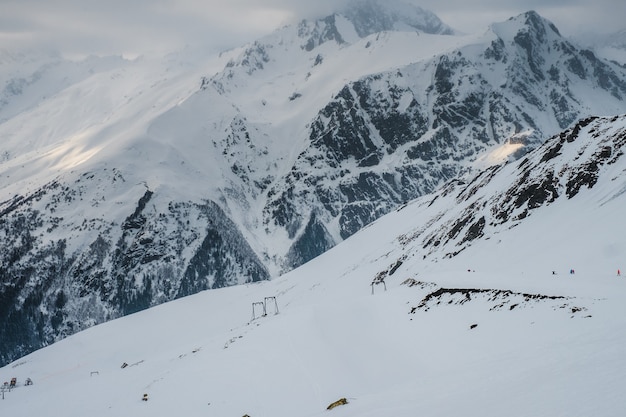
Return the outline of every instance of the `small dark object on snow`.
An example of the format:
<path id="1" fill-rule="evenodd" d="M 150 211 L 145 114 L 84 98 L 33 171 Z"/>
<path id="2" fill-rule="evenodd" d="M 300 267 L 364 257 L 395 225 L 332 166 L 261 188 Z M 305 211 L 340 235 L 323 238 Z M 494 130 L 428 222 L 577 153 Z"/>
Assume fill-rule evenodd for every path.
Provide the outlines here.
<path id="1" fill-rule="evenodd" d="M 12 379 L 11 377 L 10 383 L 10 387 L 12 388 L 16 387 L 17 383 L 17 379 L 14 377 Z"/>
<path id="2" fill-rule="evenodd" d="M 121 366 L 122 369 L 127 367 L 128 365 L 125 361 Z"/>
<path id="3" fill-rule="evenodd" d="M 330 404 L 327 408 L 327 410 L 330 410 L 340 405 L 344 405 L 349 403 L 348 402 L 346 398 L 342 398 Z"/>
<path id="4" fill-rule="evenodd" d="M 148 401 L 148 394 L 143 394 L 142 402 L 143 401 Z"/>
<path id="5" fill-rule="evenodd" d="M 25 384 L 26 386 L 31 385 L 33 385 L 33 382 L 31 378 L 27 378 L 25 382 Z"/>
<path id="6" fill-rule="evenodd" d="M 477 327 L 479 325 L 477 324 L 472 324 L 471 326 L 470 324 L 470 329 L 473 329 Z"/>

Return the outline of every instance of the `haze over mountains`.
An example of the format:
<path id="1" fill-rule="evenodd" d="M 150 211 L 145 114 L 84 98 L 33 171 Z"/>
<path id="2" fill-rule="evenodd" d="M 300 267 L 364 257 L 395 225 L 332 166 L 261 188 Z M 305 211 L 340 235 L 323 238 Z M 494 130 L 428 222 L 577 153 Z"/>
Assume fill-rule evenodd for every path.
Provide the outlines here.
<path id="1" fill-rule="evenodd" d="M 551 23 L 532 11 L 492 25 L 484 34 L 460 36 L 429 12 L 390 2 L 367 2 L 319 20 L 300 22 L 210 61 L 183 51 L 160 61 L 94 57 L 74 63 L 55 56 L 4 56 L 1 61 L 0 136 L 3 145 L 0 168 L 0 216 L 2 235 L 0 282 L 0 358 L 4 364 L 42 346 L 93 325 L 207 289 L 268 280 L 309 261 L 410 200 L 434 192 L 446 182 L 492 164 L 515 159 L 591 115 L 612 116 L 626 113 L 626 68 L 565 40 Z M 467 214 L 432 232 L 422 251 L 465 236 L 481 237 L 488 231 L 509 228 L 511 219 L 524 220 L 523 205 L 516 195 L 507 198 L 494 217 Z M 529 207 L 553 201 L 563 194 L 554 183 L 565 173 L 555 170 L 553 176 L 528 185 Z M 598 147 L 592 167 L 610 163 L 619 167 L 622 143 L 617 138 L 608 156 Z M 567 187 L 566 196 L 594 181 L 582 179 Z M 451 255 L 465 247 L 444 245 Z M 598 131 L 612 128 L 610 118 Z"/>

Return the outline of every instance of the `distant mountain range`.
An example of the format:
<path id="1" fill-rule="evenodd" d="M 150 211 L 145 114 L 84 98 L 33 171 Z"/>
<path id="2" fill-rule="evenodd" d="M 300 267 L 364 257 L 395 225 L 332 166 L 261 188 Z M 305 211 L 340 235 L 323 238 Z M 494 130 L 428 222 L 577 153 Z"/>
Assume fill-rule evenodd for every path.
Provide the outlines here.
<path id="1" fill-rule="evenodd" d="M 5 56 L 0 62 L 5 89 L 0 94 L 0 179 L 0 229 L 3 233 L 0 274 L 0 364 L 90 326 L 206 289 L 270 279 L 316 257 L 380 217 L 448 183 L 448 191 L 479 170 L 478 182 L 498 171 L 503 162 L 517 160 L 555 134 L 573 138 L 597 116 L 612 116 L 626 113 L 626 69 L 564 39 L 553 25 L 533 11 L 493 24 L 483 35 L 459 36 L 430 12 L 395 2 L 362 1 L 317 21 L 304 20 L 209 62 L 180 53 L 158 61 L 94 57 L 74 63 L 55 56 Z M 522 220 L 535 208 L 592 185 L 600 167 L 621 157 L 623 142 L 618 139 L 595 150 L 584 166 L 535 177 L 559 152 L 558 144 L 546 153 L 546 160 L 519 171 L 519 184 L 504 195 L 485 196 L 480 209 L 419 235 L 425 248 L 446 247 L 450 257 L 490 230 Z M 612 119 L 603 120 L 597 131 L 611 129 Z"/>

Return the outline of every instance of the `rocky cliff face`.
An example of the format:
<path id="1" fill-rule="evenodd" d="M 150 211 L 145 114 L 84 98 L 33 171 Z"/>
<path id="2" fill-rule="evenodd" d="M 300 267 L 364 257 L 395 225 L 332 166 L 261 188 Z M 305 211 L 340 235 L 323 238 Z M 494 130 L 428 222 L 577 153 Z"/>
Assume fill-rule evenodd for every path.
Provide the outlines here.
<path id="1" fill-rule="evenodd" d="M 517 155 L 537 146 L 545 135 L 567 127 L 582 116 L 603 111 L 589 100 L 588 92 L 607 97 L 615 103 L 615 109 L 623 108 L 626 95 L 626 79 L 623 69 L 598 59 L 589 50 L 579 50 L 562 38 L 554 26 L 532 11 L 502 24 L 494 24 L 483 42 L 460 48 L 432 59 L 387 72 L 367 76 L 346 85 L 314 118 L 309 131 L 310 146 L 298 156 L 291 172 L 273 187 L 265 213 L 265 221 L 285 228 L 300 248 L 313 240 L 303 226 L 314 216 L 328 231 L 325 247 L 348 237 L 372 221 L 406 201 L 433 191 L 445 181 L 467 171 L 468 163 L 495 146 L 517 142 L 526 145 Z M 514 135 L 527 132 L 519 142 Z M 308 255 L 318 255 L 313 249 Z M 293 259 L 308 259 L 302 255 Z"/>
<path id="2" fill-rule="evenodd" d="M 82 116 L 96 105 L 83 91 L 103 91 L 133 66 L 126 61 L 120 70 L 114 60 L 106 64 L 115 70 L 90 77 L 93 67 L 79 68 L 75 86 L 62 101 L 58 90 L 31 113 L 8 104 L 13 96 L 2 95 L 5 118 L 0 135 L 11 144 L 0 165 L 0 174 L 11 183 L 0 188 L 0 362 L 4 363 L 86 327 L 206 289 L 264 280 L 309 261 L 381 216 L 459 176 L 472 171 L 479 160 L 494 150 L 511 149 L 505 153 L 512 161 L 542 143 L 542 139 L 591 114 L 616 114 L 625 108 L 626 70 L 566 42 L 551 24 L 532 11 L 492 27 L 484 36 L 460 38 L 429 12 L 392 3 L 365 1 L 345 12 L 283 28 L 236 53 L 220 73 L 199 80 L 200 89 L 183 100 L 176 97 L 165 111 L 147 117 L 137 106 L 141 96 L 155 91 L 156 100 L 145 104 L 152 110 L 170 90 L 158 90 L 165 78 L 123 101 L 131 108 L 117 124 L 107 125 L 112 113 L 105 113 L 97 124 L 106 126 L 95 135 L 76 120 L 76 113 L 59 123 L 60 128 L 44 130 L 58 110 L 76 101 Z M 565 192 L 560 170 L 528 182 L 536 167 L 520 175 L 523 181 L 499 200 L 499 209 L 488 218 L 473 211 L 428 234 L 425 247 L 475 239 L 491 227 L 525 218 L 532 208 L 591 184 L 600 167 L 622 151 L 616 142 L 598 151 L 598 159 L 569 174 Z M 42 152 L 26 153 L 41 132 L 50 137 Z M 46 71 L 38 75 L 37 84 L 46 85 Z M 34 126 L 27 137 L 18 135 L 26 126 Z M 497 167 L 482 173 L 474 182 L 497 171 Z M 140 132 L 117 140 L 118 132 Z M 127 122 L 146 120 L 137 128 Z M 560 154 L 556 144 L 547 155 Z"/>

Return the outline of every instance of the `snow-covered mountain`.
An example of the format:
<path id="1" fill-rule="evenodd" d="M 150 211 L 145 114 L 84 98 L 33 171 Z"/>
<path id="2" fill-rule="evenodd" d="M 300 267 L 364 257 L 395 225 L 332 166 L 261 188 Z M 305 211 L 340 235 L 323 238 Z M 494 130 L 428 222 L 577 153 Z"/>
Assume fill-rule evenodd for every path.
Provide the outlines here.
<path id="1" fill-rule="evenodd" d="M 364 1 L 323 19 L 302 21 L 214 59 L 184 51 L 161 60 L 92 57 L 82 62 L 69 62 L 55 56 L 2 55 L 4 86 L 0 101 L 0 139 L 3 146 L 0 167 L 0 219 L 3 249 L 0 253 L 0 361 L 5 362 L 92 325 L 209 288 L 267 280 L 312 259 L 405 202 L 434 191 L 446 181 L 493 163 L 517 157 L 584 117 L 625 113 L 626 70 L 564 40 L 552 24 L 532 11 L 495 25 L 481 35 L 459 36 L 428 11 L 392 2 Z"/>
<path id="2" fill-rule="evenodd" d="M 535 145 L 549 135 L 569 126 L 580 117 L 591 114 L 614 114 L 623 110 L 626 85 L 623 68 L 597 60 L 593 54 L 577 50 L 561 38 L 556 28 L 532 11 L 505 23 L 493 25 L 488 33 L 448 52 L 391 71 L 365 76 L 344 86 L 314 118 L 309 133 L 310 144 L 297 158 L 290 173 L 271 188 L 264 221 L 285 228 L 295 240 L 288 256 L 293 264 L 310 259 L 302 249 L 319 242 L 319 235 L 327 236 L 326 248 L 347 237 L 365 225 L 403 202 L 434 190 L 445 180 L 463 173 L 479 156 L 499 146 L 507 146 L 511 150 L 523 144 Z"/>
<path id="3" fill-rule="evenodd" d="M 622 393 L 626 377 L 626 279 L 616 273 L 626 260 L 623 208 L 626 203 L 626 120 L 625 116 L 586 119 L 553 138 L 520 160 L 485 170 L 464 183 L 454 180 L 435 195 L 423 196 L 382 217 L 316 259 L 276 279 L 202 292 L 88 329 L 0 368 L 0 381 L 16 380 L 16 387 L 4 393 L 0 405 L 6 415 L 54 415 L 103 417 L 125 414 L 157 417 L 171 414 L 257 416 L 329 415 L 354 416 L 551 416 L 558 415 L 616 417 L 626 413 L 626 398 Z"/>

